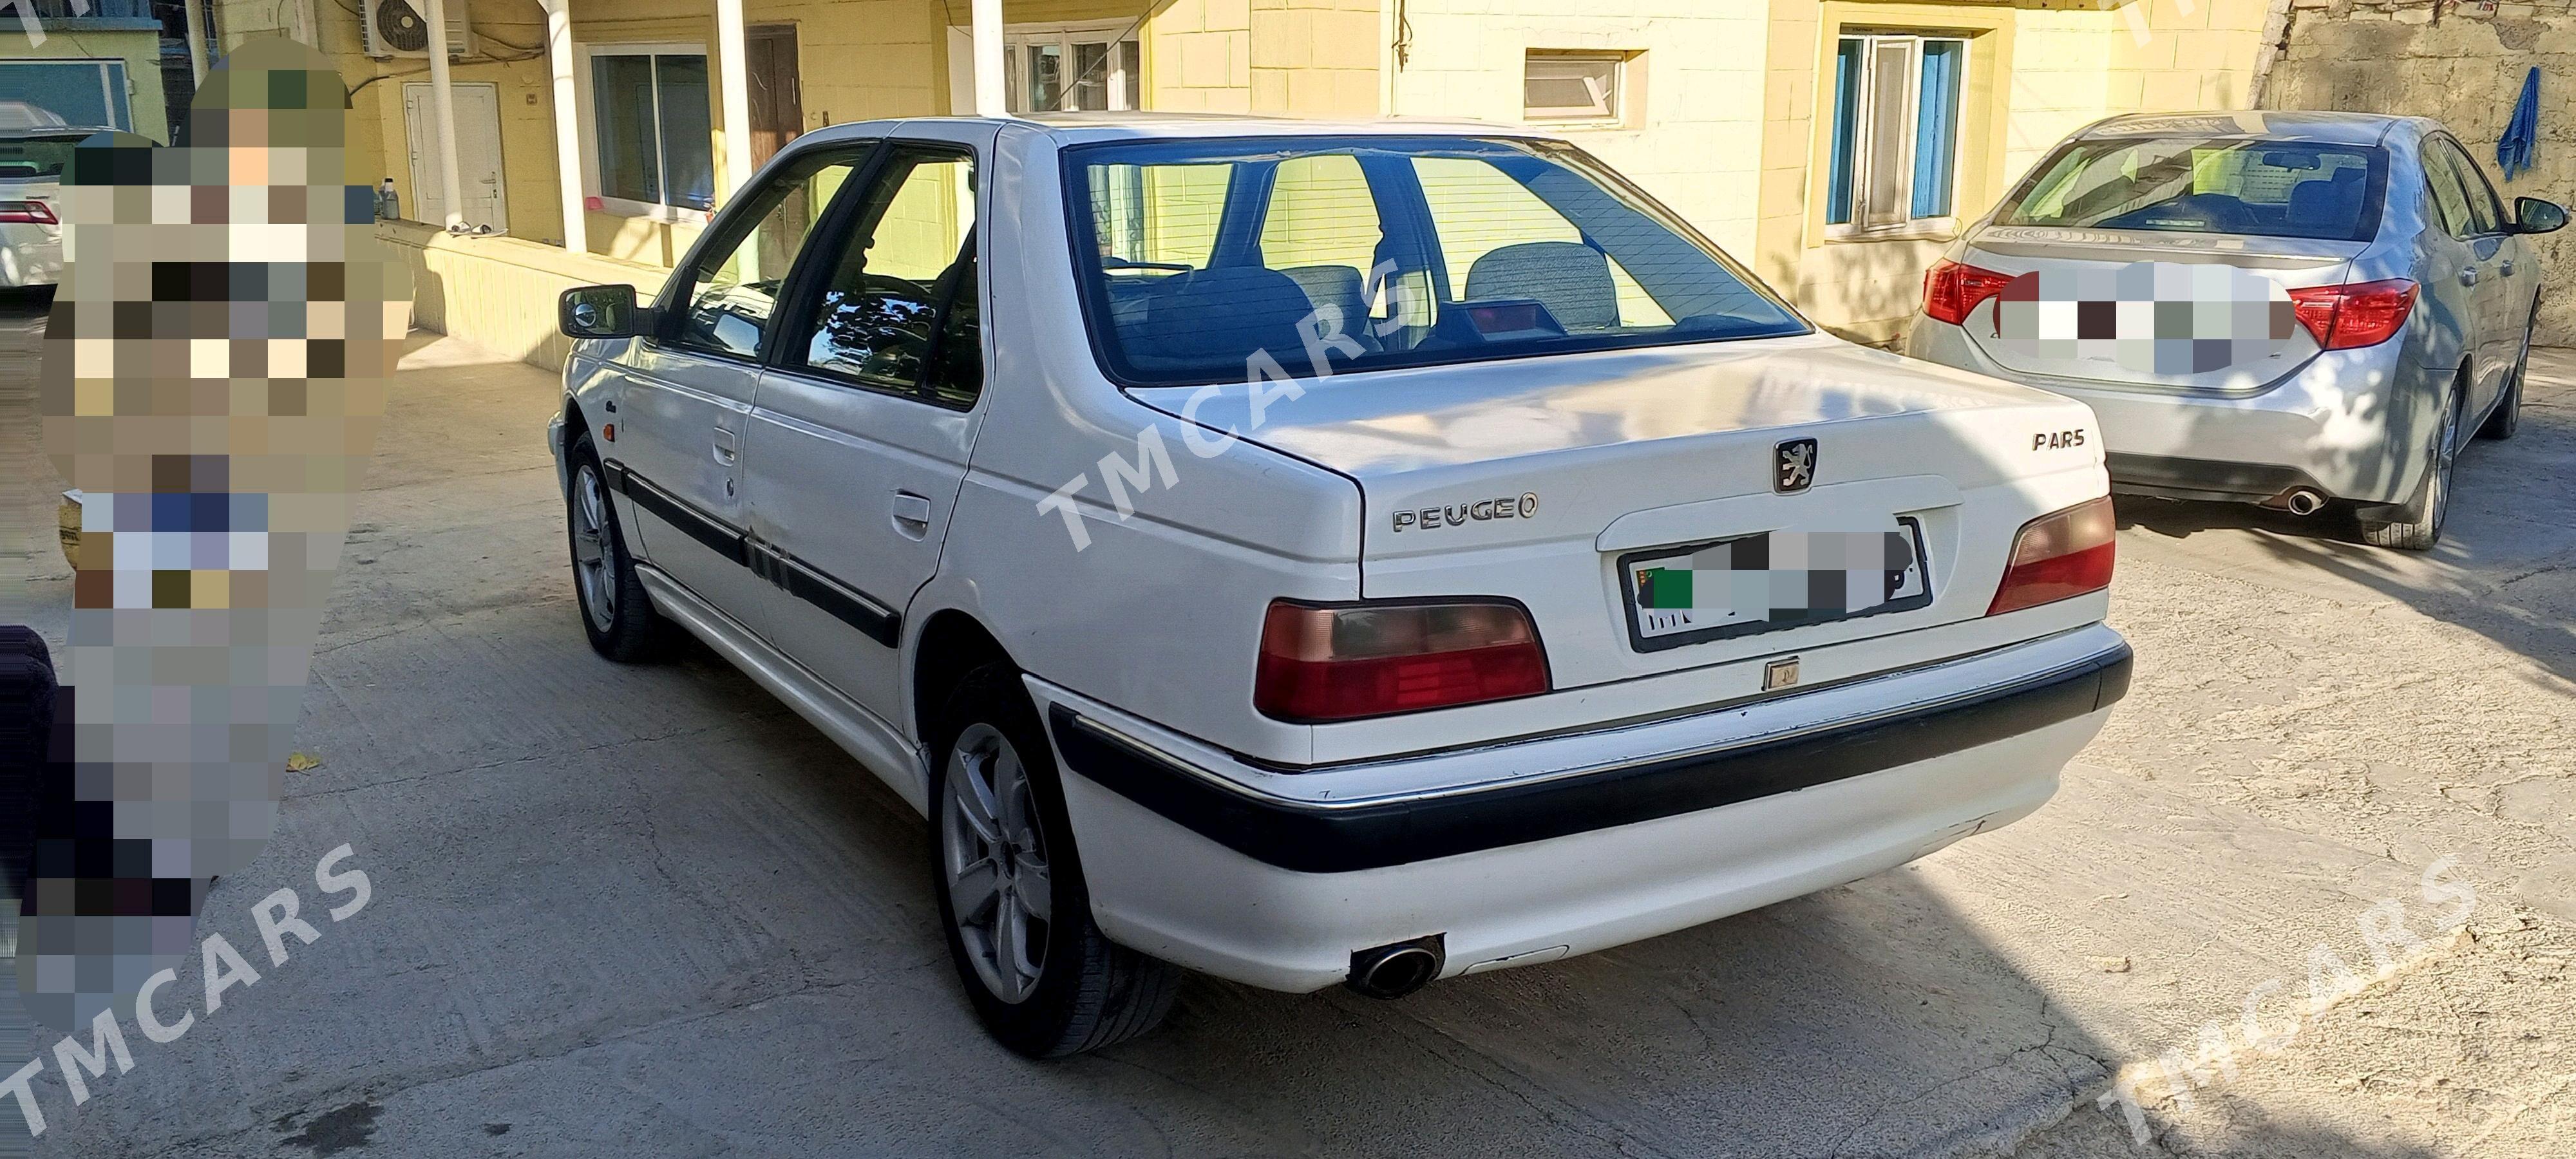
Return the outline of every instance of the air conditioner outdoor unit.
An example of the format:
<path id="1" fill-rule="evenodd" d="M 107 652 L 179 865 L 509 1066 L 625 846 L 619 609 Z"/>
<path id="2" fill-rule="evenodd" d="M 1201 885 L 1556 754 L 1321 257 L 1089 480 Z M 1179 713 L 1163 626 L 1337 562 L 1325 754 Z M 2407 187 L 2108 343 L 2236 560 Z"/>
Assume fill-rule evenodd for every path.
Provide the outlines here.
<path id="1" fill-rule="evenodd" d="M 415 0 L 365 0 L 362 14 L 365 55 L 375 58 L 406 57 L 423 58 L 429 56 L 429 24 Z M 473 54 L 467 11 L 468 0 L 450 0 L 443 6 L 450 59 L 460 59 Z"/>

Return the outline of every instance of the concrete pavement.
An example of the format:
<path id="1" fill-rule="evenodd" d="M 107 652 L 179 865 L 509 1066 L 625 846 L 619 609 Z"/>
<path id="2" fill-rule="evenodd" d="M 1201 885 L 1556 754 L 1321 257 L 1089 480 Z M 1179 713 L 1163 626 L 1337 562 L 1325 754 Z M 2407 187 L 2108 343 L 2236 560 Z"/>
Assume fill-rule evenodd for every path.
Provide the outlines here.
<path id="1" fill-rule="evenodd" d="M 374 884 L 369 906 L 239 991 L 172 1045 L 133 1042 L 136 1066 L 76 1109 L 49 1071 L 38 1155 L 1602 1154 L 1763 1155 L 2138 1154 L 2114 1083 L 2134 1091 L 2156 1151 L 2258 1155 L 2558 1155 L 2576 1138 L 2569 959 L 2576 956 L 2576 682 L 2576 358 L 2545 354 L 2521 439 L 2471 449 L 2444 549 L 2418 558 L 2336 542 L 2309 524 L 2226 508 L 2126 502 L 2113 619 L 2138 645 L 2136 691 L 2046 810 L 1896 872 L 1657 940 L 1566 962 L 1445 982 L 1397 1004 L 1337 992 L 1294 998 L 1193 978 L 1162 1033 L 1091 1057 L 1033 1065 L 993 1047 L 976 1031 L 937 936 L 920 822 L 896 798 L 754 684 L 700 649 L 659 667 L 616 668 L 585 648 L 572 603 L 556 484 L 541 441 L 557 388 L 547 374 L 424 334 L 406 361 L 342 568 L 298 743 L 323 763 L 289 778 L 280 834 L 253 868 L 216 886 L 200 929 L 257 947 L 249 906 L 281 886 L 314 894 L 313 861 L 346 842 Z M 2281 1052 L 2198 1053 L 2202 1026 L 2239 1027 L 2249 992 Z M 58 558 L 36 557 L 31 620 L 59 642 L 71 595 Z M 2302 1006 L 2320 945 L 2368 986 L 2313 1013 Z M 2416 940 L 2379 975 L 2361 918 L 2385 902 Z M 2457 895 L 2427 896 L 2425 868 L 2448 855 L 2439 883 L 2475 890 L 2466 936 L 2436 936 Z"/>

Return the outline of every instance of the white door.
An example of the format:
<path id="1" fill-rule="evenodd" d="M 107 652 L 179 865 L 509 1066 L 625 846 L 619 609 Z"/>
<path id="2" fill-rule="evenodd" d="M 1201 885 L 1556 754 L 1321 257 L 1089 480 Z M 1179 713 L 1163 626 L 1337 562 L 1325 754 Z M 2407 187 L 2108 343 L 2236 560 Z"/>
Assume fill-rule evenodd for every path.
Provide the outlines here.
<path id="1" fill-rule="evenodd" d="M 507 232 L 508 221 L 502 171 L 496 83 L 465 82 L 452 84 L 464 223 L 470 228 L 488 225 L 493 232 Z M 433 85 L 411 81 L 404 86 L 413 202 L 405 217 L 438 226 L 446 221 Z"/>

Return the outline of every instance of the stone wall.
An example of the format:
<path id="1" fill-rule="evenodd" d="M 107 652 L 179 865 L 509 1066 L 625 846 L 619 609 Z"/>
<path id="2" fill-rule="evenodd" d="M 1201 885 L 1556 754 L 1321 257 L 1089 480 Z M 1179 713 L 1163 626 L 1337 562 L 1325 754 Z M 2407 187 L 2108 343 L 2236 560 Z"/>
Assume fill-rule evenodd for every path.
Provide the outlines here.
<path id="1" fill-rule="evenodd" d="M 2264 108 L 2349 110 L 2428 116 L 2443 121 L 2481 163 L 2509 206 L 2515 196 L 2533 196 L 2576 205 L 2576 0 L 2486 3 L 2436 0 L 2294 0 L 2285 45 L 2262 94 Z M 2576 233 L 2566 231 L 2534 239 L 2546 270 L 2536 341 L 2550 346 L 2576 343 Z M 2536 168 L 2504 183 L 2494 153 L 2530 67 L 2542 68 L 2540 130 Z"/>

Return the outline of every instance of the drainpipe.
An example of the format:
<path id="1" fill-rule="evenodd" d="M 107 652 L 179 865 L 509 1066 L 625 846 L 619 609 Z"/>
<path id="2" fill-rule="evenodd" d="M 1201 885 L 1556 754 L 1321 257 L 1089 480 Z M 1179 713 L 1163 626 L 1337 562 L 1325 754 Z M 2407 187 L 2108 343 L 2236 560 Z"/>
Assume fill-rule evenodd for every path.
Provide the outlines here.
<path id="1" fill-rule="evenodd" d="M 1002 8 L 1002 0 L 972 0 L 971 17 L 971 35 L 976 115 L 999 118 L 1008 114 L 1004 69 L 1006 68 Z"/>
<path id="2" fill-rule="evenodd" d="M 569 0 L 540 0 L 546 14 L 546 37 L 552 86 L 555 139 L 558 156 L 558 183 L 561 200 L 563 245 L 569 252 L 587 253 L 585 187 L 579 149 L 579 132 Z"/>
<path id="3" fill-rule="evenodd" d="M 425 0 L 423 15 L 427 23 L 430 46 L 429 58 L 439 153 L 442 165 L 441 190 L 444 199 L 445 227 L 452 232 L 463 230 L 461 173 L 455 123 L 448 43 L 443 0 Z"/>

